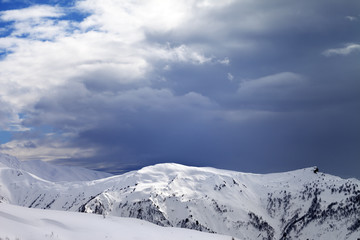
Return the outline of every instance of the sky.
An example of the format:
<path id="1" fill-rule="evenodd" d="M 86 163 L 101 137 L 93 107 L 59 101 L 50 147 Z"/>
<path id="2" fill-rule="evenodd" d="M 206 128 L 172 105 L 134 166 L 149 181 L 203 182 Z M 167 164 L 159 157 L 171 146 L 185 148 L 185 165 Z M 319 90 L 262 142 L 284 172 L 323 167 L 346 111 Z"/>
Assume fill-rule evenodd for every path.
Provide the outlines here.
<path id="1" fill-rule="evenodd" d="M 271 0 L 267 1 L 255 0 L 120 0 L 0 0 L 0 151 L 17 157 L 22 160 L 38 159 L 63 165 L 80 166 L 118 174 L 157 163 L 172 162 L 195 166 L 205 166 L 247 172 L 262 173 L 288 171 L 317 165 L 321 171 L 344 177 L 360 177 L 360 2 L 356 0 Z"/>

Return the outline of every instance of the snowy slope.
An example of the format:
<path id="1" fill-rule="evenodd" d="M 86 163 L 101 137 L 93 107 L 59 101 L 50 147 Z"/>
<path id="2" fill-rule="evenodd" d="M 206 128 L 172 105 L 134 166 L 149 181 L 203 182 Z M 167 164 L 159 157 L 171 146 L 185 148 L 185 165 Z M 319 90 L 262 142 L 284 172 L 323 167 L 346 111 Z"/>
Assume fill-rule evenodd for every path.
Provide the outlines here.
<path id="1" fill-rule="evenodd" d="M 46 180 L 55 182 L 62 181 L 86 181 L 103 178 L 111 176 L 111 174 L 103 172 L 89 170 L 84 168 L 63 166 L 58 166 L 41 161 L 20 161 L 15 157 L 0 153 L 0 166 L 9 167 L 15 169 L 23 170 L 27 172 L 35 175 Z"/>
<path id="2" fill-rule="evenodd" d="M 108 217 L 104 219 L 103 216 L 78 213 L 48 210 L 32 209 L 0 203 L 0 239 L 18 240 L 41 240 L 50 239 L 73 240 L 99 240 L 103 239 L 140 240 L 188 240 L 192 239 L 201 240 L 231 240 L 231 236 L 225 236 L 199 232 L 193 230 L 173 228 L 165 228 L 140 220 L 136 219 L 113 217 Z"/>
<path id="3" fill-rule="evenodd" d="M 102 214 L 110 216 L 119 216 L 143 219 L 161 226 L 169 226 L 186 228 L 235 236 L 241 239 L 357 239 L 360 235 L 360 182 L 355 179 L 345 179 L 314 171 L 313 167 L 290 172 L 271 174 L 251 174 L 208 168 L 189 167 L 177 164 L 159 164 L 121 175 L 85 182 L 54 182 L 43 180 L 25 171 L 8 167 L 0 167 L 0 201 L 27 207 Z"/>

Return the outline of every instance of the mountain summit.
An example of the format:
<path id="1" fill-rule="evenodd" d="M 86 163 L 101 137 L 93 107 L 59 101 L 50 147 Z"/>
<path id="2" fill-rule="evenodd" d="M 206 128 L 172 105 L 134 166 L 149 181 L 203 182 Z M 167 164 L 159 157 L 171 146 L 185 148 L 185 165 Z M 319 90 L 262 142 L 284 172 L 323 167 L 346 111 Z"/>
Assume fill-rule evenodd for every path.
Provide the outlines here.
<path id="1" fill-rule="evenodd" d="M 42 179 L 24 170 L 11 165 L 0 165 L 0 201 L 27 207 L 91 213 L 135 218 L 146 220 L 161 226 L 188 228 L 213 233 L 219 233 L 234 236 L 240 239 L 355 239 L 360 235 L 360 196 L 359 181 L 355 179 L 345 179 L 319 172 L 315 167 L 282 173 L 266 174 L 254 174 L 208 168 L 190 167 L 172 163 L 167 163 L 147 167 L 121 175 L 96 180 L 71 182 L 56 182 Z"/>

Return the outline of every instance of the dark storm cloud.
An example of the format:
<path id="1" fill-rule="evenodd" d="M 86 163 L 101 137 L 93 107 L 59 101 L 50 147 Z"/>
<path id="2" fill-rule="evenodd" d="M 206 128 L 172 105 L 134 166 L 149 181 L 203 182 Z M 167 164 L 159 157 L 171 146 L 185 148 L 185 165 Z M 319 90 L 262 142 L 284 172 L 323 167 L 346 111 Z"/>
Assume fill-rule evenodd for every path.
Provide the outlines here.
<path id="1" fill-rule="evenodd" d="M 359 21 L 348 17 L 360 14 L 359 1 L 284 1 L 190 1 L 169 7 L 165 4 L 160 16 L 169 21 L 160 21 L 142 11 L 157 2 L 149 1 L 149 5 L 123 5 L 114 1 L 103 3 L 93 0 L 75 6 L 90 15 L 77 25 L 78 31 L 63 32 L 67 24 L 58 25 L 51 42 L 22 45 L 26 51 L 14 47 L 15 54 L 5 58 L 3 71 L 31 94 L 18 98 L 9 94 L 10 90 L 0 90 L 4 96 L 25 114 L 22 122 L 25 132 L 13 136 L 13 141 L 2 146 L 14 149 L 34 149 L 34 155 L 41 156 L 44 152 L 47 160 L 54 159 L 61 164 L 80 165 L 118 173 L 154 163 L 171 161 L 198 166 L 211 166 L 242 171 L 263 172 L 282 171 L 317 165 L 324 171 L 345 176 L 359 176 L 360 136 L 360 80 L 358 42 L 360 38 Z M 10 46 L 11 38 L 0 41 L 0 47 Z M 27 62 L 25 70 L 12 67 Z M 66 13 L 66 9 L 53 9 L 54 12 Z M 32 83 L 31 87 L 24 84 L 25 80 Z M 22 107 L 29 98 L 31 104 Z M 60 150 L 50 158 L 55 148 Z"/>
<path id="2" fill-rule="evenodd" d="M 191 160 L 196 156 L 200 158 L 199 151 L 205 143 L 203 139 L 204 135 L 211 135 L 211 120 L 213 114 L 208 112 L 218 107 L 208 99 L 198 94 L 193 93 L 177 96 L 167 89 L 158 89 L 144 88 L 117 92 L 109 99 L 106 93 L 91 92 L 91 98 L 82 97 L 81 91 L 86 91 L 84 87 L 76 86 L 56 90 L 56 96 L 52 95 L 41 100 L 36 106 L 31 119 L 24 123 L 32 127 L 40 122 L 45 122 L 62 131 L 76 130 L 76 134 L 67 140 L 73 144 L 82 147 L 96 146 L 99 154 L 92 158 L 95 162 L 105 158 L 110 160 L 101 164 L 121 169 L 123 164 L 132 164 L 138 166 L 168 159 L 189 161 L 186 157 L 192 148 Z"/>
<path id="3" fill-rule="evenodd" d="M 70 140 L 72 144 L 82 147 L 96 146 L 99 150 L 95 156 L 83 160 L 90 166 L 114 172 L 119 172 L 158 162 L 176 161 L 187 164 L 206 165 L 252 171 L 256 164 L 256 171 L 266 172 L 319 164 L 325 170 L 331 171 L 336 166 L 341 174 L 346 174 L 338 165 L 338 158 L 345 156 L 350 163 L 355 160 L 357 152 L 355 146 L 359 141 L 358 121 L 360 117 L 350 111 L 358 107 L 355 100 L 350 104 L 335 101 L 339 106 L 330 103 L 329 99 L 315 100 L 317 92 L 311 90 L 308 81 L 295 74 L 289 73 L 281 73 L 267 78 L 252 80 L 262 82 L 246 96 L 239 96 L 245 86 L 239 88 L 236 97 L 240 104 L 236 107 L 239 112 L 229 119 L 224 119 L 225 111 L 220 110 L 220 114 L 214 114 L 219 110 L 219 106 L 213 104 L 199 95 L 189 99 L 183 96 L 175 96 L 167 90 L 153 90 L 149 88 L 120 93 L 109 102 L 93 93 L 94 100 L 87 102 L 79 101 L 79 90 L 74 90 L 72 95 L 68 88 L 58 95 L 67 101 L 55 98 L 54 103 L 63 105 L 57 107 L 45 98 L 37 107 L 37 111 L 53 116 L 55 121 L 50 124 L 55 126 L 78 129 L 78 133 Z M 78 117 L 74 122 L 66 118 L 62 119 L 61 115 L 68 116 L 70 112 Z M 243 109 L 259 110 L 259 117 L 253 116 Z M 270 80 L 270 85 L 261 85 L 265 80 Z M 47 119 L 46 115 L 38 115 L 39 119 Z M 90 128 L 80 129 L 79 123 Z M 193 107 L 189 107 L 190 99 Z M 246 118 L 240 121 L 236 118 Z"/>

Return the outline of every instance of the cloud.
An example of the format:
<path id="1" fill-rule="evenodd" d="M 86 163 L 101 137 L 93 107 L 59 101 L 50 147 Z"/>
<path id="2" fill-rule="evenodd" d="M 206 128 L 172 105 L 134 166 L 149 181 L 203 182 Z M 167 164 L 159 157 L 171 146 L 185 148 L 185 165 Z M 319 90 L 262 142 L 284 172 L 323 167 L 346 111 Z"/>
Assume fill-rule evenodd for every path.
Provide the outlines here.
<path id="1" fill-rule="evenodd" d="M 255 91 L 261 89 L 272 91 L 274 90 L 278 91 L 282 91 L 284 89 L 294 88 L 298 87 L 298 85 L 302 84 L 304 78 L 300 75 L 295 73 L 289 72 L 280 72 L 282 73 L 278 73 L 271 75 L 265 76 L 257 79 L 246 81 L 239 89 L 241 92 L 243 88 Z"/>
<path id="2" fill-rule="evenodd" d="M 4 29 L 7 31 L 11 31 L 11 37 L 29 38 L 41 40 L 51 40 L 62 35 L 66 34 L 72 27 L 69 21 L 60 20 L 58 19 L 65 15 L 64 9 L 60 7 L 45 5 L 35 5 L 27 8 L 11 10 L 4 11 L 0 12 L 0 20 L 4 22 L 11 22 Z"/>
<path id="3" fill-rule="evenodd" d="M 237 99 L 242 102 L 246 106 L 251 108 L 270 109 L 295 110 L 297 109 L 296 105 L 306 99 L 306 95 L 302 95 L 308 90 L 308 82 L 305 77 L 301 76 L 300 74 L 289 72 L 284 72 L 266 76 L 260 78 L 241 82 L 240 86 L 237 91 L 238 97 Z"/>
<path id="4" fill-rule="evenodd" d="M 25 127 L 22 124 L 22 120 L 18 112 L 13 109 L 9 103 L 1 99 L 1 96 L 0 99 L 0 128 L 1 130 L 10 131 L 27 131 L 30 129 Z"/>
<path id="5" fill-rule="evenodd" d="M 76 6 L 78 10 L 89 12 L 91 15 L 84 20 L 81 24 L 82 29 L 97 28 L 103 31 L 107 31 L 119 34 L 119 37 L 126 38 L 133 42 L 144 38 L 144 31 L 154 31 L 158 32 L 169 31 L 183 23 L 183 22 L 191 12 L 191 6 L 194 1 L 165 2 L 158 0 L 153 0 L 142 2 L 134 2 L 130 1 L 122 2 L 111 0 L 106 2 L 97 0 L 89 0 L 85 1 L 79 1 Z"/>
<path id="6" fill-rule="evenodd" d="M 114 92 L 100 92 L 90 91 L 82 85 L 76 84 L 58 89 L 50 92 L 40 100 L 38 102 L 34 109 L 32 123 L 29 119 L 25 124 L 34 125 L 38 121 L 44 120 L 48 123 L 59 128 L 66 124 L 68 128 L 72 125 L 79 129 L 79 122 L 85 127 L 89 125 L 99 123 L 103 120 L 117 119 L 121 124 L 123 118 L 118 118 L 119 116 L 134 115 L 143 112 L 151 113 L 151 114 L 171 112 L 192 112 L 214 108 L 216 104 L 206 97 L 194 92 L 189 92 L 183 95 L 175 95 L 170 89 L 154 89 L 149 87 L 145 87 L 136 89 L 122 90 Z M 124 118 L 124 125 L 132 124 Z M 72 121 L 71 115 L 75 115 L 78 117 Z"/>
<path id="7" fill-rule="evenodd" d="M 0 46 L 7 54 L 0 64 L 2 70 L 0 74 L 2 87 L 0 91 L 1 96 L 19 112 L 32 107 L 48 90 L 76 81 L 90 87 L 99 86 L 106 82 L 112 82 L 118 84 L 149 84 L 147 77 L 154 69 L 153 62 L 177 62 L 201 65 L 212 62 L 212 57 L 208 57 L 194 46 L 188 46 L 184 44 L 176 46 L 153 44 L 149 42 L 142 42 L 145 29 L 153 27 L 148 24 L 157 24 L 147 18 L 152 17 L 160 17 L 144 10 L 148 4 L 137 6 L 130 2 L 130 6 L 116 1 L 105 4 L 95 1 L 80 1 L 75 8 L 82 11 L 86 10 L 93 13 L 79 24 L 75 24 L 69 20 L 59 20 L 55 19 L 67 14 L 65 8 L 54 7 L 43 5 L 17 10 L 2 11 L 2 21 L 15 21 L 12 32 L 8 37 L 0 39 Z M 126 19 L 112 16 L 120 13 L 124 14 Z M 136 24 L 136 26 L 127 25 L 122 26 L 127 18 L 130 24 Z M 171 18 L 178 7 L 186 8 L 182 5 L 172 9 Z M 164 8 L 171 8 L 166 3 Z M 21 37 L 27 33 L 27 38 Z M 128 7 L 136 12 L 129 11 Z M 78 28 L 75 32 L 73 28 Z M 159 11 L 156 7 L 155 12 Z"/>
<path id="8" fill-rule="evenodd" d="M 357 17 L 353 16 L 347 16 L 344 18 L 352 22 L 352 21 L 356 21 L 359 19 Z"/>
<path id="9" fill-rule="evenodd" d="M 2 11 L 0 15 L 0 19 L 4 21 L 27 21 L 36 19 L 39 20 L 43 18 L 56 18 L 60 17 L 64 15 L 63 11 L 60 8 L 47 5 L 37 5 L 22 9 L 20 9 Z"/>
<path id="10" fill-rule="evenodd" d="M 333 56 L 336 55 L 341 55 L 345 56 L 350 54 L 354 52 L 360 51 L 360 46 L 359 44 L 349 43 L 351 44 L 347 44 L 345 47 L 341 48 L 329 49 L 324 51 L 323 54 L 324 55 L 327 57 Z"/>
<path id="11" fill-rule="evenodd" d="M 231 73 L 227 73 L 227 78 L 229 81 L 233 81 L 234 79 L 234 77 Z"/>
<path id="12" fill-rule="evenodd" d="M 40 139 L 37 138 L 29 140 L 24 139 L 14 140 L 1 145 L 0 148 L 1 152 L 11 155 L 16 156 L 20 159 L 25 160 L 33 160 L 52 161 L 60 159 L 66 159 L 83 158 L 90 157 L 94 156 L 95 150 L 94 148 L 76 147 L 72 146 L 66 142 L 50 136 L 47 136 Z"/>
<path id="13" fill-rule="evenodd" d="M 224 65 L 229 65 L 230 63 L 230 61 L 228 57 L 226 57 L 222 60 L 218 60 L 218 62 Z"/>
<path id="14" fill-rule="evenodd" d="M 11 129 L 12 124 L 11 123 L 14 118 L 13 114 L 11 110 L 11 109 L 6 102 L 1 101 L 1 98 L 0 101 L 0 128 L 3 129 Z"/>
<path id="15" fill-rule="evenodd" d="M 189 47 L 185 45 L 180 45 L 180 46 L 173 48 L 170 47 L 162 50 L 165 50 L 164 54 L 162 58 L 171 60 L 177 62 L 190 62 L 194 64 L 200 64 L 209 63 L 212 59 L 211 57 L 207 57 L 197 51 L 192 49 Z"/>
<path id="16" fill-rule="evenodd" d="M 191 122 L 201 122 L 212 117 L 211 110 L 217 108 L 216 104 L 206 97 L 194 92 L 189 92 L 183 95 L 175 95 L 170 89 L 155 89 L 147 87 L 137 89 L 121 90 L 113 92 L 91 91 L 83 85 L 74 83 L 69 86 L 59 87 L 50 91 L 41 98 L 33 108 L 26 113 L 32 118 L 24 119 L 23 124 L 34 128 L 35 133 L 37 127 L 46 124 L 57 130 L 60 134 L 49 134 L 53 131 L 46 131 L 45 134 L 31 135 L 18 134 L 13 141 L 3 145 L 3 150 L 9 153 L 13 153 L 27 159 L 32 155 L 38 159 L 49 160 L 52 153 L 54 159 L 77 158 L 92 157 L 103 154 L 113 148 L 120 149 L 117 153 L 125 156 L 127 152 L 137 151 L 137 143 L 145 142 L 144 132 L 152 132 L 154 138 L 179 130 Z M 36 148 L 28 149 L 24 144 L 30 141 L 35 144 Z M 133 143 L 131 139 L 137 139 Z"/>

